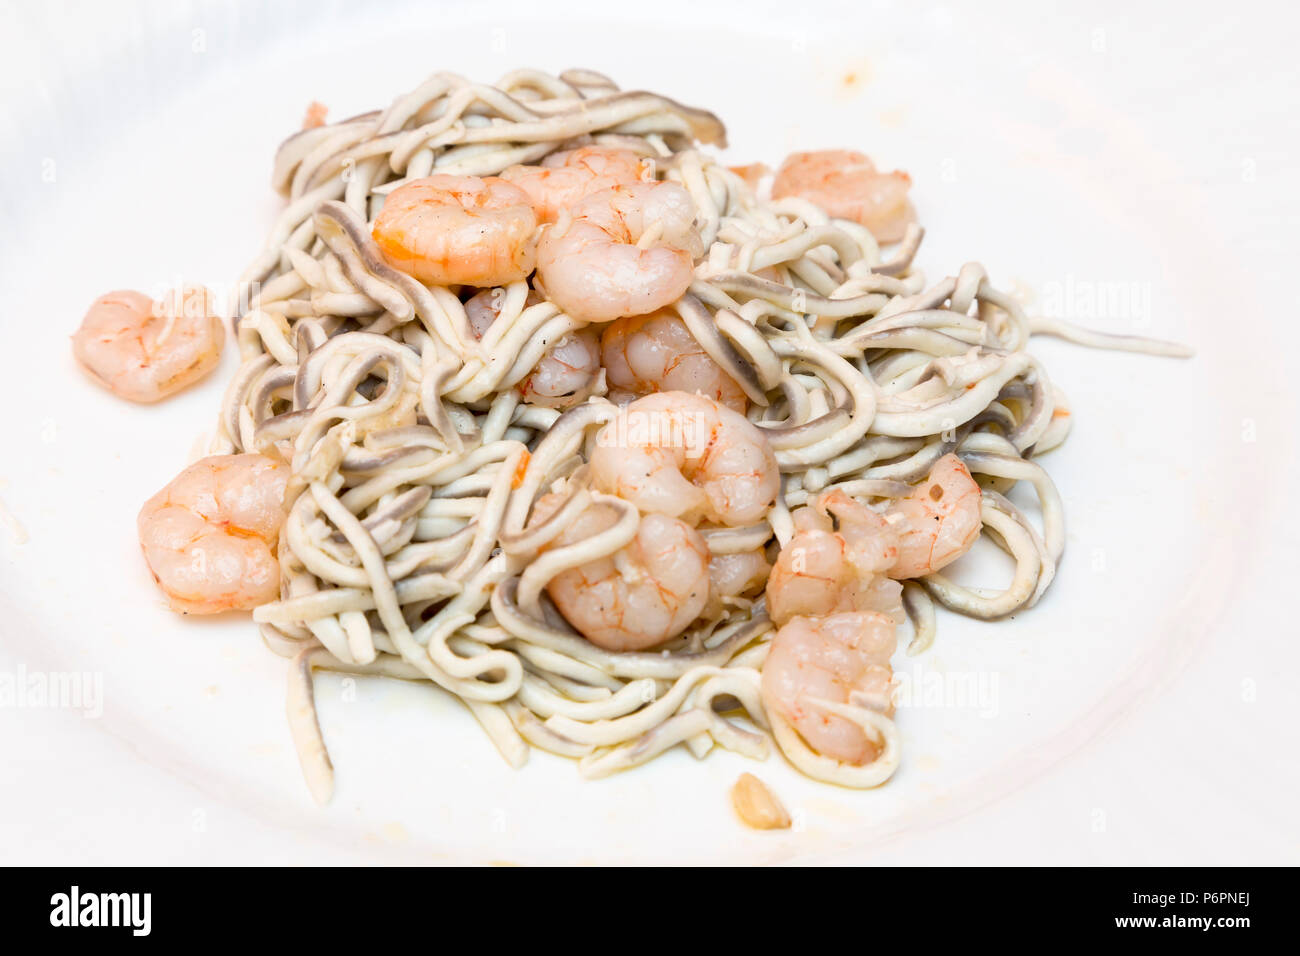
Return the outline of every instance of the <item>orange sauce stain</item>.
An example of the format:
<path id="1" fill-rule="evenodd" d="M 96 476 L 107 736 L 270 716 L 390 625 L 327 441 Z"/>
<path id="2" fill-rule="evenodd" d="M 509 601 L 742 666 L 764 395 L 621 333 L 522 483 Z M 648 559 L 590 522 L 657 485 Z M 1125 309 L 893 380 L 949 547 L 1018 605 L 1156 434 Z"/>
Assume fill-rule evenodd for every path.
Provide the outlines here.
<path id="1" fill-rule="evenodd" d="M 526 450 L 522 455 L 512 480 L 512 489 L 518 489 L 522 484 L 530 458 L 530 453 Z"/>

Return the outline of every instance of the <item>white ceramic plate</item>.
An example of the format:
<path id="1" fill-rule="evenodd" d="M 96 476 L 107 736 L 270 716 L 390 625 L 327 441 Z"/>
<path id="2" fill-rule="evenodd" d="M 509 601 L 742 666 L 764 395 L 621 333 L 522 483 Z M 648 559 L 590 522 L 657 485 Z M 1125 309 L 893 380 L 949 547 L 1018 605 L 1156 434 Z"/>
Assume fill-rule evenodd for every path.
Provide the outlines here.
<path id="1" fill-rule="evenodd" d="M 1268 75 L 1297 23 L 1251 31 L 1252 15 L 1213 23 L 1214 4 L 1168 23 L 1112 2 L 1048 16 L 1034 3 L 980 5 L 980 10 L 919 4 L 573 4 L 392 3 L 358 5 L 125 3 L 64 13 L 35 6 L 1 13 L 5 89 L 0 377 L 8 410 L 0 460 L 0 657 L 5 675 L 86 673 L 102 678 L 102 716 L 40 706 L 29 695 L 0 708 L 0 737 L 14 772 L 0 795 L 0 854 L 10 862 L 756 862 L 798 859 L 870 862 L 1297 862 L 1293 625 L 1283 611 L 1297 564 L 1288 482 L 1295 476 L 1295 290 L 1280 245 L 1296 224 L 1294 77 Z M 520 65 L 591 68 L 717 111 L 728 123 L 735 160 L 777 161 L 793 147 L 854 146 L 913 174 L 917 207 L 929 232 L 920 262 L 935 280 L 973 258 L 1042 307 L 1103 329 L 1185 339 L 1201 351 L 1189 363 L 1094 352 L 1044 339 L 1034 350 L 1070 397 L 1077 424 L 1068 444 L 1045 460 L 1068 504 L 1068 552 L 1051 592 L 1035 609 L 992 625 L 943 614 L 934 651 L 895 662 L 925 694 L 900 714 L 906 761 L 891 783 L 871 793 L 836 790 L 799 778 L 777 756 L 760 766 L 719 752 L 698 763 L 681 751 L 616 779 L 583 783 L 572 763 L 537 753 L 523 771 L 509 771 L 460 705 L 429 687 L 319 677 L 321 720 L 338 772 L 333 804 L 317 809 L 302 784 L 282 711 L 286 663 L 267 652 L 246 619 L 181 620 L 162 607 L 138 555 L 133 521 L 140 503 L 199 451 L 235 357 L 202 385 L 157 408 L 116 402 L 77 372 L 66 339 L 95 295 L 120 286 L 157 291 L 183 277 L 225 289 L 260 245 L 279 202 L 267 183 L 272 152 L 314 98 L 342 117 L 380 105 L 444 68 L 487 80 Z M 796 812 L 793 831 L 759 835 L 737 825 L 725 794 L 737 773 L 755 769 Z M 972 574 L 991 581 L 1008 569 L 990 555 Z"/>

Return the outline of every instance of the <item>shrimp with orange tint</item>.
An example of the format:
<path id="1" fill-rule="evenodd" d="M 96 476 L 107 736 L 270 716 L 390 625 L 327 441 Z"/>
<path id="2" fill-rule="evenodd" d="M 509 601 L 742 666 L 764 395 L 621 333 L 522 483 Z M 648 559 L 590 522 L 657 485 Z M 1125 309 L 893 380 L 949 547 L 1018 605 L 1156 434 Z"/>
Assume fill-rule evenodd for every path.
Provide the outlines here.
<path id="1" fill-rule="evenodd" d="M 599 339 L 594 329 L 583 328 L 564 335 L 548 348 L 531 372 L 517 385 L 524 402 L 553 408 L 564 408 L 583 400 L 600 371 Z M 498 302 L 499 290 L 487 289 L 476 294 L 465 303 L 466 317 L 475 336 L 481 339 L 500 312 Z M 525 302 L 526 307 L 543 302 L 537 293 L 530 291 Z"/>
<path id="2" fill-rule="evenodd" d="M 795 729 L 811 749 L 824 756 L 855 765 L 870 763 L 879 755 L 878 746 L 858 724 L 817 706 L 819 701 L 840 704 L 858 703 L 891 717 L 894 710 L 890 659 L 896 647 L 895 624 L 889 616 L 876 612 L 845 612 L 817 618 L 796 616 L 779 628 L 761 670 L 762 698 L 768 712 L 783 719 Z"/>
<path id="3" fill-rule="evenodd" d="M 278 598 L 280 578 L 275 546 L 286 514 L 283 501 L 290 470 L 287 465 L 260 454 L 214 455 L 191 464 L 143 506 L 137 520 L 139 539 L 147 564 L 172 609 L 182 613 L 206 614 L 258 606 Z"/>
<path id="4" fill-rule="evenodd" d="M 777 557 L 766 588 L 768 614 L 776 624 L 783 624 L 797 616 L 816 616 L 853 611 L 879 611 L 896 620 L 901 616 L 901 585 L 886 576 L 898 558 L 897 532 L 886 518 L 837 488 L 822 493 L 813 503 L 793 512 L 796 532 Z"/>
<path id="5" fill-rule="evenodd" d="M 483 287 L 498 286 L 527 277 L 533 270 L 537 255 L 535 234 L 539 222 L 528 195 L 517 186 L 496 177 L 483 178 L 438 174 L 409 182 L 389 193 L 372 228 L 372 237 L 390 264 L 424 283 L 441 286 L 464 285 Z"/>
<path id="6" fill-rule="evenodd" d="M 620 317 L 648 314 L 679 299 L 692 283 L 694 259 L 702 253 L 702 240 L 695 224 L 696 209 L 686 189 L 674 182 L 649 182 L 619 186 L 591 194 L 561 215 L 558 221 L 545 229 L 537 250 L 537 277 L 547 297 L 572 318 L 590 322 L 606 322 Z"/>
<path id="7" fill-rule="evenodd" d="M 760 549 L 731 553 L 713 554 L 710 558 L 708 567 L 709 581 L 709 600 L 702 615 L 711 618 L 721 617 L 729 607 L 744 603 L 741 599 L 747 599 L 762 591 L 771 569 L 764 550 Z"/>
<path id="8" fill-rule="evenodd" d="M 601 335 L 601 363 L 605 368 L 612 401 L 622 403 L 633 398 L 663 391 L 681 391 L 702 394 L 742 414 L 748 409 L 748 400 L 741 386 L 707 354 L 678 315 L 670 309 L 662 309 L 648 315 L 620 318 L 607 325 Z"/>
<path id="9" fill-rule="evenodd" d="M 546 585 L 546 592 L 567 621 L 594 645 L 613 651 L 635 651 L 657 646 L 681 634 L 701 613 L 709 596 L 708 549 L 700 534 L 682 521 L 656 513 L 641 516 L 633 540 L 615 552 L 557 573 Z M 547 545 L 547 549 L 579 544 L 615 525 L 618 512 L 610 505 L 597 502 L 586 509 Z M 543 521 L 559 506 L 559 495 L 542 496 L 535 507 L 536 520 Z"/>
<path id="10" fill-rule="evenodd" d="M 780 488 L 780 475 L 774 452 L 762 431 L 741 415 L 704 396 L 675 391 L 656 393 L 630 403 L 598 433 L 589 461 L 593 486 L 635 504 L 641 511 L 669 515 L 694 525 L 702 520 L 733 527 L 755 524 L 765 517 Z"/>
<path id="11" fill-rule="evenodd" d="M 901 240 L 907 226 L 915 217 L 907 195 L 912 181 L 906 172 L 898 171 L 881 173 L 864 153 L 845 150 L 823 150 L 794 153 L 787 157 L 778 170 L 772 188 L 772 198 L 799 197 L 820 206 L 832 217 L 855 221 L 866 227 L 879 242 L 887 243 Z"/>
<path id="12" fill-rule="evenodd" d="M 912 492 L 892 503 L 886 516 L 897 533 L 897 560 L 888 572 L 890 577 L 901 580 L 926 575 L 947 566 L 969 550 L 979 536 L 982 526 L 981 510 L 982 492 L 964 463 L 954 454 L 947 454 L 935 463 L 926 479 L 914 487 Z"/>
<path id="13" fill-rule="evenodd" d="M 202 379 L 217 366 L 225 335 L 222 321 L 213 311 L 208 291 L 200 287 L 188 287 L 157 302 L 137 291 L 118 291 L 99 297 L 91 306 L 72 340 L 74 355 L 95 380 L 122 398 L 141 403 L 157 402 Z"/>
<path id="14" fill-rule="evenodd" d="M 625 149 L 597 146 L 584 146 L 576 149 L 558 152 L 545 157 L 540 165 L 518 165 L 507 168 L 500 174 L 501 178 L 523 189 L 530 197 L 540 221 L 544 223 L 554 223 L 561 211 L 571 207 L 586 197 L 601 190 L 642 181 L 650 168 L 636 152 Z"/>

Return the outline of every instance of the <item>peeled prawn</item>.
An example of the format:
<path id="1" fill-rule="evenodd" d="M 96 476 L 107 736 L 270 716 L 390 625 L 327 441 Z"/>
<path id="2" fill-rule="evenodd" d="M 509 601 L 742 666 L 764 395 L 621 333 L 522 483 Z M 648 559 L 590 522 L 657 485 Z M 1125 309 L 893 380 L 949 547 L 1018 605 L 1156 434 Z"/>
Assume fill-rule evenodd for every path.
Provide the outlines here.
<path id="1" fill-rule="evenodd" d="M 765 517 L 780 488 L 779 470 L 772 448 L 763 432 L 741 415 L 703 396 L 679 392 L 660 392 L 632 402 L 598 433 L 590 458 L 590 473 L 595 487 L 635 504 L 643 512 L 669 515 L 693 525 L 702 520 L 733 527 L 754 524 Z"/>
<path id="2" fill-rule="evenodd" d="M 518 187 L 497 177 L 483 178 L 437 174 L 404 184 L 388 195 L 372 229 L 372 235 L 383 255 L 394 267 L 432 285 L 498 286 L 527 277 L 533 271 L 537 253 L 534 233 L 539 223 L 528 194 Z"/>
<path id="3" fill-rule="evenodd" d="M 859 725 L 820 708 L 817 701 L 864 704 L 890 717 L 893 713 L 891 657 L 896 647 L 895 625 L 891 617 L 875 612 L 846 612 L 818 618 L 795 616 L 777 631 L 761 671 L 762 700 L 769 711 L 789 722 L 813 751 L 856 766 L 871 762 L 879 754 L 876 746 Z"/>
<path id="4" fill-rule="evenodd" d="M 279 569 L 275 551 L 285 512 L 283 501 L 290 469 L 282 463 L 260 454 L 213 455 L 191 464 L 143 506 L 137 520 L 139 538 L 147 564 L 173 611 L 203 614 L 257 607 L 279 597 Z"/>
<path id="5" fill-rule="evenodd" d="M 901 585 L 887 577 L 898 557 L 897 531 L 885 517 L 838 489 L 823 492 L 813 503 L 793 513 L 796 532 L 777 557 L 766 588 L 768 612 L 774 623 L 783 624 L 797 616 L 816 616 L 852 611 L 880 611 L 897 620 L 901 613 Z"/>
<path id="6" fill-rule="evenodd" d="M 544 231 L 537 250 L 537 275 L 547 297 L 571 317 L 590 322 L 604 322 L 625 316 L 648 314 L 681 298 L 692 281 L 694 260 L 702 251 L 702 241 L 694 222 L 695 208 L 688 192 L 677 183 L 655 182 L 618 186 L 592 194 L 575 205 Z"/>
<path id="7" fill-rule="evenodd" d="M 531 372 L 518 384 L 523 402 L 557 408 L 566 407 L 581 399 L 595 379 L 600 369 L 599 339 L 594 329 L 583 328 L 564 335 L 548 348 Z M 466 315 L 472 330 L 481 339 L 500 312 L 497 302 L 500 290 L 481 290 L 465 303 Z M 542 300 L 535 292 L 529 291 L 525 306 L 538 305 Z"/>
<path id="8" fill-rule="evenodd" d="M 899 241 L 914 215 L 907 196 L 912 181 L 906 172 L 898 171 L 883 173 L 878 171 L 870 159 L 860 152 L 843 150 L 824 150 L 792 153 L 778 169 L 772 188 L 773 200 L 793 196 L 805 199 L 821 207 L 831 216 L 854 221 L 866 227 L 880 243 Z"/>
<path id="9" fill-rule="evenodd" d="M 565 619 L 594 644 L 611 651 L 634 651 L 656 646 L 678 636 L 701 613 L 708 598 L 708 549 L 703 539 L 693 528 L 677 519 L 658 514 L 642 515 L 634 540 L 618 551 L 559 573 L 548 582 L 545 589 Z M 610 528 L 618 518 L 614 508 L 598 503 L 584 510 L 548 547 L 576 544 Z M 553 511 L 554 499 L 546 495 L 537 502 L 536 511 L 541 521 Z"/>
<path id="10" fill-rule="evenodd" d="M 670 309 L 661 309 L 648 315 L 620 318 L 606 326 L 601 335 L 601 362 L 606 370 L 606 379 L 611 389 L 611 400 L 628 399 L 663 391 L 682 391 L 702 394 L 742 414 L 749 405 L 743 389 L 701 347 L 680 317 Z"/>
<path id="11" fill-rule="evenodd" d="M 746 598 L 762 590 L 770 572 L 771 567 L 762 548 L 749 551 L 712 555 L 708 564 L 709 583 L 709 600 L 704 612 L 705 617 L 720 617 L 728 607 L 735 604 L 737 599 Z"/>
<path id="12" fill-rule="evenodd" d="M 598 146 L 586 146 L 554 153 L 546 157 L 540 165 L 515 165 L 501 172 L 501 178 L 523 189 L 530 198 L 541 222 L 553 223 L 563 209 L 568 209 L 589 195 L 613 187 L 642 181 L 647 168 L 642 158 L 630 150 Z"/>
<path id="13" fill-rule="evenodd" d="M 897 500 L 890 508 L 887 517 L 897 533 L 897 560 L 887 573 L 896 580 L 919 577 L 943 568 L 968 551 L 978 537 L 982 526 L 981 511 L 981 490 L 960 458 L 949 453 L 937 461 L 926 478 L 906 496 Z"/>
<path id="14" fill-rule="evenodd" d="M 99 297 L 91 306 L 72 340 L 75 357 L 95 380 L 119 396 L 135 402 L 152 403 L 169 396 L 204 378 L 218 363 L 225 333 L 221 319 L 213 312 L 208 291 L 200 287 L 189 287 L 158 302 L 137 291 L 118 291 Z"/>

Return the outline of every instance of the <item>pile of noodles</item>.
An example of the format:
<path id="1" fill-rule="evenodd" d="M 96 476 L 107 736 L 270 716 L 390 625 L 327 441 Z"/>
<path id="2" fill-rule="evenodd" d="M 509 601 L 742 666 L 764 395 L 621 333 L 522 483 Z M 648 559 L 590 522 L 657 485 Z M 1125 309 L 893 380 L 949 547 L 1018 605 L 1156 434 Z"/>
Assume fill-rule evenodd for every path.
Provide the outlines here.
<path id="1" fill-rule="evenodd" d="M 1158 343 L 1101 336 L 1026 316 L 1017 300 L 993 287 L 978 263 L 932 285 L 911 266 L 923 233 L 914 225 L 886 258 L 868 230 L 795 198 L 767 202 L 699 146 L 726 144 L 716 117 L 651 93 L 619 91 L 607 78 L 584 70 L 552 75 L 525 69 L 488 86 L 441 73 L 381 111 L 297 133 L 277 153 L 273 181 L 289 199 L 263 251 L 242 278 L 254 292 L 237 325 L 241 364 L 225 395 L 215 452 L 263 452 L 292 464 L 288 516 L 280 539 L 281 599 L 254 611 L 268 646 L 292 660 L 289 718 L 311 790 L 322 801 L 332 791 L 332 771 L 313 708 L 312 671 L 317 668 L 431 682 L 464 702 L 510 765 L 521 765 L 533 746 L 574 758 L 590 778 L 638 765 L 681 743 L 699 758 L 716 746 L 756 758 L 767 755 L 772 737 L 794 766 L 816 779 L 870 787 L 889 778 L 900 760 L 895 722 L 867 708 L 841 708 L 876 738 L 880 756 L 865 766 L 847 766 L 816 754 L 760 701 L 759 673 L 774 631 L 761 600 L 738 599 L 655 652 L 614 653 L 586 641 L 554 610 L 543 589 L 556 570 L 614 552 L 632 536 L 638 517 L 630 505 L 612 530 L 540 560 L 529 510 L 540 494 L 558 490 L 571 517 L 593 500 L 580 470 L 596 431 L 617 413 L 600 384 L 583 402 L 563 412 L 524 403 L 518 387 L 551 344 L 583 325 L 546 301 L 529 306 L 527 281 L 503 287 L 499 317 L 479 342 L 455 290 L 427 286 L 385 264 L 368 233 L 388 191 L 431 172 L 485 176 L 591 142 L 634 150 L 693 198 L 706 250 L 689 291 L 674 307 L 703 350 L 741 386 L 781 465 L 782 495 L 761 525 L 705 532 L 712 554 L 747 551 L 792 537 L 791 511 L 831 486 L 875 503 L 904 494 L 946 453 L 956 452 L 983 486 L 983 532 L 1015 560 L 1014 575 L 1003 590 L 969 589 L 938 573 L 903 585 L 914 653 L 930 645 L 936 627 L 933 603 L 989 620 L 1034 604 L 1051 582 L 1065 542 L 1061 498 L 1037 458 L 1066 439 L 1070 421 L 1064 398 L 1026 347 L 1032 332 L 1049 332 L 1095 345 L 1161 352 Z M 1038 499 L 1041 529 L 1006 497 L 1019 481 L 1031 485 Z"/>

